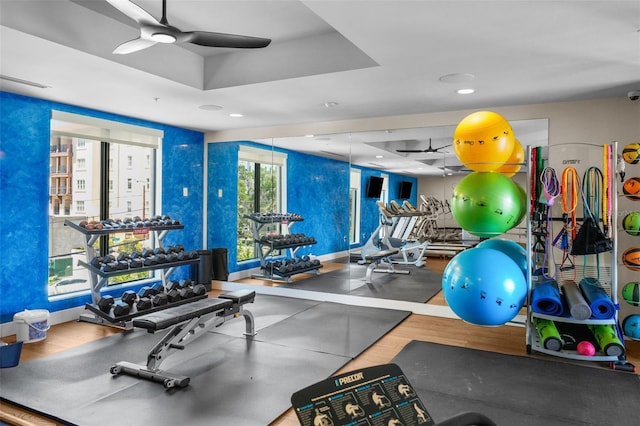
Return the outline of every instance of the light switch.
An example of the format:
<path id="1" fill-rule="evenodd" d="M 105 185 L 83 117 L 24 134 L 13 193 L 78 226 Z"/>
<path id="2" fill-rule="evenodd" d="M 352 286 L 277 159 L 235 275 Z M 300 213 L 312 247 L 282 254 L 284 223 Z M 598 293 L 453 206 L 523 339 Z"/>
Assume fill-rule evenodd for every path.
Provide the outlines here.
<path id="1" fill-rule="evenodd" d="M 188 189 L 187 187 L 183 187 L 183 197 L 187 197 L 188 195 Z"/>

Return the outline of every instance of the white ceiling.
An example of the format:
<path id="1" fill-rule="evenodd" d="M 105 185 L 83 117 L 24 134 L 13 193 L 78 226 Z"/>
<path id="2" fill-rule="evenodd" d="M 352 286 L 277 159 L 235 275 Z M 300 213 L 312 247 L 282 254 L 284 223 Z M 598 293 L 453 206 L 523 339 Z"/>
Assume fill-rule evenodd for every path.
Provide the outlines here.
<path id="1" fill-rule="evenodd" d="M 3 90 L 203 131 L 227 130 L 411 114 L 626 96 L 629 90 L 640 90 L 640 1 L 527 1 L 387 0 L 381 1 L 167 0 L 168 22 L 182 30 L 203 30 L 272 38 L 270 47 L 255 50 L 208 48 L 192 45 L 159 45 L 128 55 L 112 55 L 116 46 L 139 35 L 134 22 L 103 0 L 0 0 L 0 74 L 45 85 L 44 89 L 0 79 Z M 431 136 L 434 148 L 450 144 L 451 127 L 427 133 L 423 128 L 410 135 L 402 132 L 350 135 L 350 155 L 381 149 L 390 154 L 379 163 L 384 170 L 421 174 L 405 167 L 407 161 L 431 162 L 430 156 L 398 154 L 395 149 L 418 146 L 425 149 Z M 159 19 L 161 12 L 161 0 L 136 0 L 137 4 Z M 440 82 L 442 75 L 469 73 L 475 77 L 463 83 Z M 334 153 L 325 139 L 314 142 L 313 150 Z M 465 86 L 477 90 L 473 95 L 457 95 L 454 90 Z M 220 110 L 200 109 L 201 105 L 218 105 Z M 235 112 L 245 114 L 241 119 L 228 117 Z M 335 102 L 339 105 L 327 109 L 327 102 Z"/>

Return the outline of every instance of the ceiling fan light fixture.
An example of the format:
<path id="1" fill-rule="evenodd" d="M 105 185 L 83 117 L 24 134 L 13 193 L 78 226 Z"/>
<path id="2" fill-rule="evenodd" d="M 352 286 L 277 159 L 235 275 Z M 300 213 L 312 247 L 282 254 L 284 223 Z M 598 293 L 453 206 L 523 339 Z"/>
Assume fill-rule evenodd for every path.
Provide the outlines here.
<path id="1" fill-rule="evenodd" d="M 174 35 L 166 33 L 164 33 L 158 32 L 160 33 L 155 33 L 150 36 L 151 40 L 152 40 L 159 43 L 174 43 L 178 40 L 177 39 Z"/>

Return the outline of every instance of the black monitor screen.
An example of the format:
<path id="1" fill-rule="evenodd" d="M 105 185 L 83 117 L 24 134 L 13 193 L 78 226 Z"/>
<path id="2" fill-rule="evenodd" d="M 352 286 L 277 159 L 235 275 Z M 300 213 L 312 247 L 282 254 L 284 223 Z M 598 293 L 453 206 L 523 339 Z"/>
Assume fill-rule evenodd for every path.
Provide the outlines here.
<path id="1" fill-rule="evenodd" d="M 380 198 L 382 190 L 384 178 L 381 177 L 371 176 L 368 182 L 366 196 L 368 198 Z"/>
<path id="2" fill-rule="evenodd" d="M 399 197 L 401 199 L 408 199 L 411 197 L 412 183 L 413 182 L 404 181 L 400 182 Z"/>

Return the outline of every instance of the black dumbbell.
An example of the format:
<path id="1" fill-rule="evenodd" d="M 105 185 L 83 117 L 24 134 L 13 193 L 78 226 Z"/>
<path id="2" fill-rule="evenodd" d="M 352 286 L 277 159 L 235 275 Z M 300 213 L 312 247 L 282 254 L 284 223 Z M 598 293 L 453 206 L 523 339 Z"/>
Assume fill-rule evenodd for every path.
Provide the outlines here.
<path id="1" fill-rule="evenodd" d="M 152 287 L 148 286 L 144 286 L 139 289 L 137 294 L 139 298 L 148 298 L 155 294 L 156 292 Z"/>
<path id="2" fill-rule="evenodd" d="M 147 310 L 152 308 L 152 302 L 150 298 L 148 297 L 141 297 L 136 303 L 136 307 L 138 311 L 142 311 Z"/>
<path id="3" fill-rule="evenodd" d="M 198 285 L 193 286 L 193 290 L 194 296 L 201 296 L 207 293 L 205 285 L 201 284 L 196 284 Z"/>
<path id="4" fill-rule="evenodd" d="M 174 289 L 178 290 L 181 288 L 180 283 L 179 281 L 173 280 L 166 283 L 166 290 L 169 291 Z"/>
<path id="5" fill-rule="evenodd" d="M 120 301 L 115 301 L 113 307 L 113 315 L 116 317 L 127 315 L 128 315 L 130 311 L 130 307 L 127 303 Z"/>
<path id="6" fill-rule="evenodd" d="M 154 291 L 154 294 L 160 293 L 164 293 L 165 290 L 162 282 L 158 282 L 156 283 L 155 283 L 151 286 Z"/>
<path id="7" fill-rule="evenodd" d="M 183 287 L 185 288 L 181 288 L 179 292 L 180 294 L 181 299 L 187 299 L 191 298 L 195 296 L 193 289 L 190 287 Z"/>
<path id="8" fill-rule="evenodd" d="M 122 301 L 130 306 L 132 306 L 135 302 L 137 298 L 137 293 L 132 290 L 127 290 L 122 294 L 121 299 Z"/>
<path id="9" fill-rule="evenodd" d="M 153 305 L 156 306 L 162 306 L 167 304 L 168 302 L 168 298 L 167 294 L 163 293 L 159 293 L 154 295 L 153 295 L 151 299 Z"/>
<path id="10" fill-rule="evenodd" d="M 111 309 L 111 308 L 115 301 L 113 297 L 109 295 L 105 295 L 100 298 L 98 302 L 98 306 L 101 311 L 105 313 L 109 313 Z"/>
<path id="11" fill-rule="evenodd" d="M 173 303 L 177 302 L 181 300 L 181 296 L 179 290 L 177 289 L 173 289 L 167 292 L 167 298 L 169 303 Z"/>

